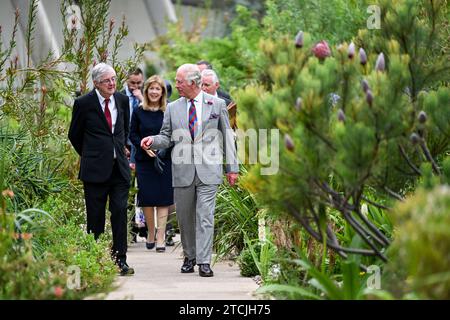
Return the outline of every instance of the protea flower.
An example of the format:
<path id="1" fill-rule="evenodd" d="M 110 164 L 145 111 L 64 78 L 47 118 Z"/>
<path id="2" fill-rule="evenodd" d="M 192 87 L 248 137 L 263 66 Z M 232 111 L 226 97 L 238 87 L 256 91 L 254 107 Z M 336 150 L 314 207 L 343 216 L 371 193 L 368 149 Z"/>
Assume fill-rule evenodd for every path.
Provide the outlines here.
<path id="1" fill-rule="evenodd" d="M 303 102 L 301 97 L 298 97 L 296 101 L 295 106 L 296 110 L 299 111 L 303 108 L 302 107 Z"/>
<path id="2" fill-rule="evenodd" d="M 375 68 L 378 71 L 384 71 L 385 69 L 385 61 L 384 54 L 382 53 L 380 53 L 377 58 Z"/>
<path id="3" fill-rule="evenodd" d="M 361 83 L 364 93 L 368 94 L 367 93 L 367 91 L 371 90 L 370 89 L 369 85 L 366 79 L 363 79 Z"/>
<path id="4" fill-rule="evenodd" d="M 302 48 L 304 43 L 304 40 L 303 31 L 299 31 L 296 36 L 295 39 L 295 46 L 298 48 Z"/>
<path id="5" fill-rule="evenodd" d="M 331 55 L 331 50 L 328 44 L 325 40 L 323 40 L 316 44 L 312 50 L 315 56 L 321 60 L 322 60 Z"/>
<path id="6" fill-rule="evenodd" d="M 341 109 L 339 109 L 337 115 L 338 120 L 341 122 L 345 122 L 345 118 L 346 119 L 344 111 Z"/>
<path id="7" fill-rule="evenodd" d="M 410 135 L 410 139 L 413 144 L 415 144 L 419 143 L 420 139 L 419 135 L 415 133 L 413 133 Z"/>
<path id="8" fill-rule="evenodd" d="M 418 116 L 418 119 L 419 123 L 424 124 L 427 120 L 427 114 L 423 111 L 421 111 Z"/>
<path id="9" fill-rule="evenodd" d="M 359 56 L 360 62 L 362 65 L 366 65 L 367 61 L 367 56 L 365 50 L 362 48 L 360 48 L 359 51 Z"/>
<path id="10" fill-rule="evenodd" d="M 292 139 L 289 134 L 286 133 L 284 137 L 285 145 L 286 147 L 289 151 L 293 151 L 294 149 L 294 143 Z"/>
<path id="11" fill-rule="evenodd" d="M 370 89 L 366 92 L 366 100 L 370 107 L 371 105 L 372 107 L 373 99 L 373 95 Z"/>
<path id="12" fill-rule="evenodd" d="M 350 59 L 354 59 L 353 58 L 355 54 L 355 44 L 352 42 L 351 42 L 348 48 L 348 56 Z"/>

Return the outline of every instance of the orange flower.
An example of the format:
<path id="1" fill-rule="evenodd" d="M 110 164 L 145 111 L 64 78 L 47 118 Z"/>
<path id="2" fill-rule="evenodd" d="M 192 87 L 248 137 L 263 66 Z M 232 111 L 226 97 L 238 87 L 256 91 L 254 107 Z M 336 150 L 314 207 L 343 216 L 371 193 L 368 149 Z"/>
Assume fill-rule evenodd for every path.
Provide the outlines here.
<path id="1" fill-rule="evenodd" d="M 22 239 L 26 240 L 30 240 L 32 238 L 33 234 L 31 233 L 25 233 L 21 234 Z"/>
<path id="2" fill-rule="evenodd" d="M 13 198 L 14 196 L 14 192 L 12 190 L 7 189 L 5 190 L 4 191 L 3 189 L 2 194 L 4 197 L 8 197 Z"/>
<path id="3" fill-rule="evenodd" d="M 21 239 L 26 240 L 30 240 L 32 238 L 33 234 L 31 233 L 15 233 L 14 232 L 13 237 L 16 240 Z"/>

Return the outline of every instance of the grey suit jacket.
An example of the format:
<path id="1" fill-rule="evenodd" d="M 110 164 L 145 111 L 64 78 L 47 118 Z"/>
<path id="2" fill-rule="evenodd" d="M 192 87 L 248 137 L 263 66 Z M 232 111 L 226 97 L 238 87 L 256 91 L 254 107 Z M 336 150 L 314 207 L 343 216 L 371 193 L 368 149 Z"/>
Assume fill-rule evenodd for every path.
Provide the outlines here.
<path id="1" fill-rule="evenodd" d="M 223 180 L 224 155 L 225 157 L 225 169 L 227 173 L 233 172 L 238 174 L 239 170 L 233 131 L 230 127 L 228 112 L 224 101 L 208 94 L 203 92 L 201 132 L 196 132 L 193 142 L 188 128 L 187 99 L 183 97 L 169 104 L 166 109 L 162 127 L 159 134 L 153 137 L 152 149 L 163 149 L 174 145 L 172 152 L 172 175 L 173 187 L 187 187 L 193 182 L 196 170 L 199 178 L 204 184 L 221 184 Z"/>

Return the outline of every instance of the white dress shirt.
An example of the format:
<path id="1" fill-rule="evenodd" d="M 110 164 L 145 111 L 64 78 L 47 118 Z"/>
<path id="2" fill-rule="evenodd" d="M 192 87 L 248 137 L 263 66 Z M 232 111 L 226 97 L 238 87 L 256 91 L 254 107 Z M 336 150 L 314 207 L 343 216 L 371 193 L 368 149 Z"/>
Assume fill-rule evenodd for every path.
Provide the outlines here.
<path id="1" fill-rule="evenodd" d="M 117 119 L 118 114 L 117 109 L 115 102 L 114 96 L 112 94 L 109 99 L 108 107 L 110 111 L 111 115 L 112 123 L 112 133 L 114 133 L 115 126 Z M 102 109 L 103 113 L 105 112 L 105 99 L 96 88 L 95 90 L 98 98 Z M 114 148 L 114 158 L 116 158 L 116 152 Z"/>

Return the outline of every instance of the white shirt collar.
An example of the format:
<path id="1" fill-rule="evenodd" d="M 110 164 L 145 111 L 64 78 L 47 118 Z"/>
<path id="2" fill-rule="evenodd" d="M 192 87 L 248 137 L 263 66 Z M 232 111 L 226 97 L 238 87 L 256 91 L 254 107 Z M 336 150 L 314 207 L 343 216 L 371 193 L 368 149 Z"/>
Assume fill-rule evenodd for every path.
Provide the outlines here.
<path id="1" fill-rule="evenodd" d="M 201 103 L 202 103 L 203 97 L 203 91 L 200 91 L 198 95 L 193 99 L 196 104 Z M 185 98 L 187 99 L 187 103 L 188 102 L 192 99 Z"/>
<path id="2" fill-rule="evenodd" d="M 95 88 L 95 91 L 99 100 L 101 105 L 103 106 L 105 99 L 100 93 L 97 88 L 96 90 Z M 109 99 L 110 99 L 110 102 L 114 101 L 114 95 L 111 95 Z"/>
<path id="3" fill-rule="evenodd" d="M 127 96 L 129 96 L 129 97 L 133 95 L 131 91 L 129 89 L 127 84 L 124 85 L 125 91 Z"/>

